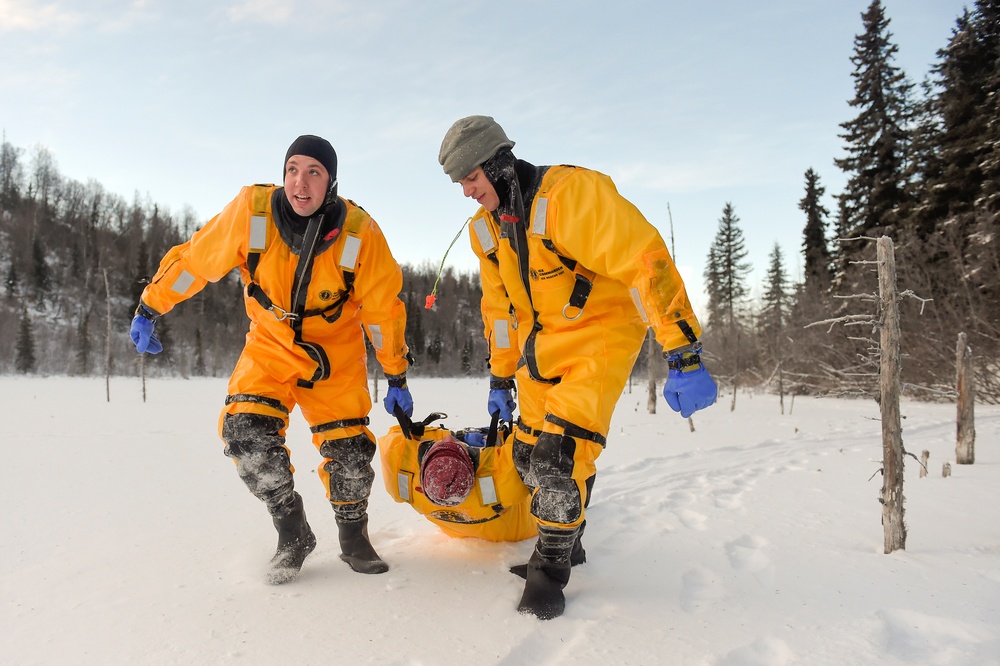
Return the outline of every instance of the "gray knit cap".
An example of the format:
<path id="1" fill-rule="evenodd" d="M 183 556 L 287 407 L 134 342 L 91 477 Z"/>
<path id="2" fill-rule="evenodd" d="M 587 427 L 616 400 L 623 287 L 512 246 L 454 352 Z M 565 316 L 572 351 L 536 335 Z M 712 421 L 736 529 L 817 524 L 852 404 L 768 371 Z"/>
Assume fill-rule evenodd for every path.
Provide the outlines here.
<path id="1" fill-rule="evenodd" d="M 450 176 L 453 182 L 458 182 L 467 176 L 475 169 L 489 159 L 501 148 L 512 148 L 515 144 L 506 135 L 503 128 L 490 116 L 473 115 L 456 121 L 447 132 L 442 142 L 439 154 L 439 161 L 446 174 Z"/>

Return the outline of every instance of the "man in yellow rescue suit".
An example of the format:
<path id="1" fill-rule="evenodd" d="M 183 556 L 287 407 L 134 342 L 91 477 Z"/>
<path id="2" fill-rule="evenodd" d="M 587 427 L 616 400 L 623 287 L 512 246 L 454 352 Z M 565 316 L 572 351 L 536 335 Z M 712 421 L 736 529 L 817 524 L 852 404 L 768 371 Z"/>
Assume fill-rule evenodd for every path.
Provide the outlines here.
<path id="1" fill-rule="evenodd" d="M 602 173 L 571 166 L 538 167 L 513 157 L 511 142 L 501 127 L 489 116 L 472 116 L 455 121 L 444 137 L 438 158 L 446 173 L 482 206 L 471 220 L 471 246 L 480 259 L 484 332 L 490 347 L 491 378 L 488 409 L 511 421 L 515 405 L 510 392 L 516 385 L 521 408 L 513 445 L 513 461 L 532 494 L 531 510 L 538 523 L 538 539 L 526 571 L 526 585 L 517 610 L 546 620 L 563 614 L 565 603 L 563 591 L 570 577 L 570 556 L 583 528 L 585 509 L 614 409 L 638 355 L 648 327 L 652 327 L 671 369 L 663 391 L 668 404 L 685 417 L 714 403 L 718 389 L 700 360 L 700 329 L 679 274 L 659 233 Z"/>
<path id="2" fill-rule="evenodd" d="M 367 506 L 374 475 L 375 438 L 368 428 L 371 399 L 367 390 L 365 332 L 390 383 L 384 408 L 412 413 L 412 399 L 405 383 L 408 350 L 404 340 L 405 308 L 398 296 L 402 286 L 402 274 L 376 222 L 358 205 L 337 195 L 337 156 L 331 144 L 318 136 L 303 135 L 292 143 L 285 156 L 283 187 L 260 185 L 244 187 L 237 197 L 186 242 L 169 250 L 142 295 L 130 333 L 139 353 L 157 353 L 163 348 L 153 331 L 156 319 L 238 266 L 245 288 L 245 307 L 250 320 L 245 346 L 231 377 L 219 427 L 226 451 L 250 492 L 265 503 L 278 533 L 278 546 L 265 575 L 269 583 L 280 584 L 294 579 L 317 543 L 293 484 L 293 470 L 284 440 L 291 410 L 297 405 L 311 428 L 313 442 L 324 459 L 318 470 L 337 520 L 342 557 L 358 573 L 382 573 L 389 568 L 370 545 Z"/>

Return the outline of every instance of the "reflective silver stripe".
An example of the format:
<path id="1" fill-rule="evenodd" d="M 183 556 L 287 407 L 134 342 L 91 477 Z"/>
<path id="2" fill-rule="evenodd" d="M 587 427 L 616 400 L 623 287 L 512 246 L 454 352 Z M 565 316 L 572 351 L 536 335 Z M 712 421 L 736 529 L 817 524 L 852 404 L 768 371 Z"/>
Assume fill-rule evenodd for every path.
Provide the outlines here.
<path id="1" fill-rule="evenodd" d="M 260 216 L 252 216 L 250 222 L 249 250 L 259 252 L 266 249 L 266 239 L 267 221 L 266 217 Z"/>
<path id="2" fill-rule="evenodd" d="M 649 320 L 648 316 L 642 304 L 639 294 L 638 288 L 632 287 L 630 291 L 631 296 L 643 322 L 648 324 Z"/>
<path id="3" fill-rule="evenodd" d="M 339 265 L 342 268 L 353 271 L 356 265 L 357 260 L 360 248 L 361 241 L 360 237 L 350 235 L 345 236 L 345 242 Z"/>
<path id="4" fill-rule="evenodd" d="M 511 347 L 510 338 L 507 320 L 494 320 L 494 336 L 496 347 L 503 349 L 508 349 Z"/>
<path id="5" fill-rule="evenodd" d="M 369 336 L 373 346 L 378 349 L 382 349 L 383 345 L 382 335 L 380 325 L 373 324 L 368 326 Z"/>
<path id="6" fill-rule="evenodd" d="M 532 232 L 535 234 L 544 236 L 547 232 L 546 220 L 547 212 L 547 198 L 537 198 L 535 212 L 532 223 Z"/>
<path id="7" fill-rule="evenodd" d="M 177 277 L 171 286 L 172 290 L 183 295 L 191 286 L 195 280 L 194 276 L 185 270 Z"/>
<path id="8" fill-rule="evenodd" d="M 410 475 L 406 473 L 401 472 L 397 474 L 397 479 L 398 493 L 401 499 L 407 502 L 411 502 L 409 487 Z"/>
<path id="9" fill-rule="evenodd" d="M 472 222 L 472 228 L 475 233 L 482 250 L 486 254 L 493 252 L 497 246 L 489 230 L 488 224 L 485 218 L 479 217 Z"/>
<path id="10" fill-rule="evenodd" d="M 498 501 L 494 481 L 491 476 L 485 476 L 478 479 L 482 500 L 484 505 L 496 504 Z"/>

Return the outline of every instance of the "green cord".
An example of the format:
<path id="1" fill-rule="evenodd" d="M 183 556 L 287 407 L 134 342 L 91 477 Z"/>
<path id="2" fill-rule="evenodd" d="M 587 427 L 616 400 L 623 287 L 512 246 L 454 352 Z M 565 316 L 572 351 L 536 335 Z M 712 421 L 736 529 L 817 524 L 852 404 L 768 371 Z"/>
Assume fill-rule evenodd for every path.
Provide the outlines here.
<path id="1" fill-rule="evenodd" d="M 450 251 L 461 235 L 465 228 L 472 218 L 470 217 L 465 221 L 460 229 L 449 245 L 441 261 L 434 285 L 433 286 L 432 291 L 428 298 L 430 305 L 426 306 L 428 310 L 433 304 L 433 299 L 436 298 L 436 291 L 442 274 L 446 259 Z"/>

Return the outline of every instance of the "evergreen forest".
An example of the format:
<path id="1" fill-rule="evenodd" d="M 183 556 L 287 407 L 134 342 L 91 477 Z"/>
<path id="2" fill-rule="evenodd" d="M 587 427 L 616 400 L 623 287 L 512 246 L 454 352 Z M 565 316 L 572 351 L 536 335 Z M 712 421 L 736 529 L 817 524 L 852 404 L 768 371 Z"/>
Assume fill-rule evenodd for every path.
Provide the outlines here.
<path id="1" fill-rule="evenodd" d="M 852 115 L 839 126 L 844 151 L 827 165 L 802 165 L 802 281 L 790 282 L 787 267 L 792 263 L 776 243 L 770 256 L 761 297 L 754 299 L 738 201 L 719 202 L 718 230 L 704 262 L 708 307 L 702 314 L 707 364 L 724 388 L 751 387 L 805 394 L 869 394 L 877 382 L 878 304 L 874 241 L 883 235 L 893 239 L 901 300 L 904 391 L 925 400 L 946 397 L 954 390 L 956 338 L 963 331 L 972 350 L 978 395 L 989 402 L 1000 402 L 1000 30 L 1000 0 L 978 0 L 956 19 L 950 37 L 918 84 L 897 65 L 890 21 L 880 0 L 873 0 L 861 19 L 854 42 Z M 130 201 L 92 181 L 83 184 L 60 175 L 55 157 L 42 146 L 28 151 L 3 141 L 0 155 L 0 374 L 228 376 L 240 351 L 247 322 L 236 271 L 160 319 L 156 328 L 165 350 L 157 356 L 137 356 L 126 333 L 143 284 L 167 249 L 186 240 L 201 224 L 189 210 L 176 215 L 137 195 Z M 421 266 L 403 266 L 408 341 L 415 360 L 411 376 L 487 375 L 488 368 L 480 318 L 478 276 L 444 269 L 433 310 L 423 306 L 437 279 L 438 265 L 429 261 Z M 846 186 L 830 194 L 836 205 L 827 210 L 822 168 L 839 169 Z M 647 360 L 643 353 L 635 371 L 645 377 Z M 656 353 L 654 375 L 666 373 Z"/>

